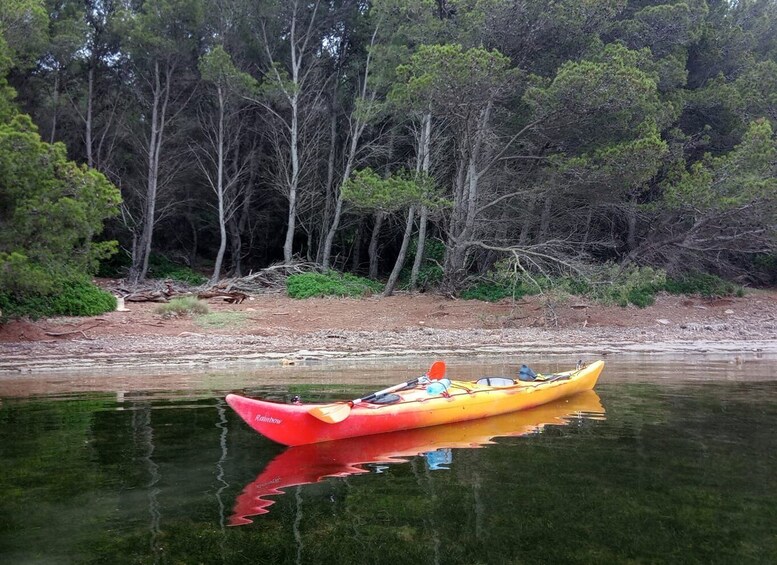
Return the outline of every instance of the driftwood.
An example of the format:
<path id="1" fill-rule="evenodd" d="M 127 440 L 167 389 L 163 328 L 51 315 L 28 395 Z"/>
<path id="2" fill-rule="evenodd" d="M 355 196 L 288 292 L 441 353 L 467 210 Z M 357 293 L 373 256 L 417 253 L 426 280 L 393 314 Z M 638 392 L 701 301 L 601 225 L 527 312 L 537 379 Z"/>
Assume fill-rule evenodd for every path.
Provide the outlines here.
<path id="1" fill-rule="evenodd" d="M 297 262 L 295 263 L 274 265 L 243 277 L 223 279 L 209 290 L 219 289 L 228 292 L 236 291 L 251 294 L 284 292 L 286 287 L 286 279 L 291 275 L 318 271 L 319 267 L 312 263 Z"/>
<path id="2" fill-rule="evenodd" d="M 148 280 L 141 287 L 128 288 L 121 286 L 115 286 L 112 290 L 127 302 L 159 302 L 163 303 L 174 297 L 193 296 L 205 300 L 215 298 L 221 298 L 225 301 L 232 304 L 239 304 L 248 299 L 251 294 L 284 293 L 286 286 L 286 279 L 291 275 L 318 271 L 319 267 L 315 263 L 295 262 L 294 263 L 273 265 L 244 277 L 223 279 L 216 284 L 207 288 L 202 287 L 194 289 L 187 285 L 170 280 L 160 281 Z"/>
<path id="3" fill-rule="evenodd" d="M 161 302 L 163 303 L 168 301 L 168 297 L 161 291 L 151 290 L 146 291 L 141 291 L 130 294 L 124 297 L 125 302 Z"/>
<path id="4" fill-rule="evenodd" d="M 236 291 L 229 292 L 216 290 L 209 290 L 197 294 L 198 299 L 204 300 L 221 297 L 225 301 L 232 304 L 239 304 L 249 298 L 248 294 Z"/>

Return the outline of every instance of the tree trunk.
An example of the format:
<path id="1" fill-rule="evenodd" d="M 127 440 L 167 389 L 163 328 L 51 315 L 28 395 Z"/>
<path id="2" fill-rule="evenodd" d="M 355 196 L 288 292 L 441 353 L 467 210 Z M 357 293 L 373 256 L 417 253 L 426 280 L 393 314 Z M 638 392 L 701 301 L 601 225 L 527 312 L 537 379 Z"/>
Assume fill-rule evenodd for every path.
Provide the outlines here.
<path id="1" fill-rule="evenodd" d="M 638 220 L 636 207 L 636 203 L 632 197 L 626 204 L 627 208 L 626 212 L 628 225 L 627 240 L 627 247 L 629 252 L 637 248 L 637 226 Z"/>
<path id="2" fill-rule="evenodd" d="M 362 235 L 363 221 L 360 221 L 358 225 L 354 240 L 351 261 L 351 270 L 355 275 L 358 271 L 360 266 L 361 252 L 361 245 Z"/>
<path id="3" fill-rule="evenodd" d="M 293 254 L 293 244 L 296 222 L 297 193 L 299 176 L 299 153 L 298 155 L 299 119 L 298 113 L 299 107 L 299 102 L 298 95 L 294 94 L 292 102 L 291 140 L 290 151 L 292 171 L 289 189 L 289 203 L 287 223 L 287 230 L 284 245 L 284 260 L 286 264 L 291 263 Z"/>
<path id="4" fill-rule="evenodd" d="M 405 261 L 407 250 L 412 232 L 415 214 L 415 207 L 411 206 L 408 211 L 407 218 L 407 222 L 400 250 L 393 269 L 383 293 L 384 298 L 392 295 Z"/>
<path id="5" fill-rule="evenodd" d="M 414 261 L 411 272 L 410 286 L 411 290 L 415 290 L 419 274 L 424 256 L 427 227 L 428 210 L 425 205 L 421 207 L 419 223 L 418 241 Z"/>
<path id="6" fill-rule="evenodd" d="M 94 70 L 93 65 L 90 65 L 88 76 L 88 83 L 86 107 L 85 126 L 85 148 L 88 167 L 93 168 L 94 166 L 92 131 L 93 113 L 93 102 L 94 80 Z"/>
<path id="7" fill-rule="evenodd" d="M 218 90 L 218 100 L 219 106 L 217 140 L 217 168 L 216 189 L 218 205 L 218 217 L 220 236 L 220 244 L 215 261 L 214 270 L 209 283 L 214 286 L 219 280 L 224 256 L 226 250 L 227 238 L 225 214 L 224 175 L 224 127 L 225 99 L 223 90 L 219 87 Z"/>
<path id="8" fill-rule="evenodd" d="M 542 242 L 546 239 L 550 226 L 552 209 L 553 209 L 553 197 L 548 193 L 545 198 L 540 224 L 539 240 Z"/>
<path id="9" fill-rule="evenodd" d="M 369 260 L 369 270 L 368 274 L 369 278 L 374 280 L 377 279 L 378 273 L 379 262 L 378 245 L 381 228 L 385 217 L 385 212 L 380 211 L 375 214 L 374 223 L 368 250 Z"/>
<path id="10" fill-rule="evenodd" d="M 411 272 L 410 286 L 411 290 L 415 290 L 419 274 L 424 257 L 425 243 L 427 228 L 428 209 L 426 205 L 422 205 L 421 210 L 419 224 L 418 241 L 414 261 Z M 422 133 L 419 145 L 418 160 L 420 167 L 420 172 L 427 176 L 430 170 L 431 121 L 431 113 L 429 111 L 424 115 Z"/>
<path id="11" fill-rule="evenodd" d="M 162 74 L 158 60 L 154 65 L 154 79 L 150 138 L 148 142 L 148 163 L 146 189 L 146 207 L 141 236 L 136 251 L 133 256 L 128 278 L 131 285 L 135 285 L 146 277 L 148 265 L 152 242 L 158 186 L 159 165 L 166 117 L 166 112 L 169 99 L 172 69 L 168 66 L 166 70 L 163 86 Z"/>
<path id="12" fill-rule="evenodd" d="M 332 211 L 333 193 L 336 154 L 337 132 L 336 97 L 337 89 L 335 83 L 330 119 L 330 143 L 327 164 L 327 177 L 325 189 L 325 201 L 324 210 L 320 231 L 321 235 L 316 256 L 316 262 L 321 263 L 324 251 L 326 238 L 325 234 L 326 228 L 330 220 Z"/>
<path id="13" fill-rule="evenodd" d="M 59 84 L 60 80 L 58 71 L 54 75 L 53 98 L 53 102 L 50 137 L 48 143 L 54 144 L 56 137 L 57 124 L 58 118 L 59 96 Z"/>

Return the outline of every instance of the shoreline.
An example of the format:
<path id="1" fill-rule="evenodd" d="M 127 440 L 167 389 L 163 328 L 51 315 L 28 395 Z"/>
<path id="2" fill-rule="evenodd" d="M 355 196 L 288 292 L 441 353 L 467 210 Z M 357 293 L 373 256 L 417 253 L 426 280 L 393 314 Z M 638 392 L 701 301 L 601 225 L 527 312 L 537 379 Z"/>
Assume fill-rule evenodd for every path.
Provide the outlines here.
<path id="1" fill-rule="evenodd" d="M 62 342 L 51 348 L 49 343 L 0 344 L 0 379 L 15 375 L 110 372 L 172 370 L 243 369 L 333 361 L 388 362 L 411 358 L 432 357 L 447 359 L 464 357 L 475 358 L 522 356 L 565 356 L 590 359 L 618 355 L 639 355 L 662 356 L 668 355 L 777 358 L 777 339 L 680 339 L 670 336 L 655 340 L 616 338 L 582 343 L 577 335 L 539 335 L 535 332 L 529 341 L 522 331 L 515 335 L 503 335 L 501 340 L 471 340 L 468 344 L 457 343 L 458 332 L 433 332 L 431 340 L 419 340 L 417 335 L 392 334 L 383 338 L 345 333 L 338 335 L 339 347 L 305 347 L 306 341 L 320 344 L 322 340 L 305 336 L 259 344 L 253 339 L 238 335 L 185 336 L 166 339 L 164 348 L 133 338 L 102 338 Z"/>
<path id="2" fill-rule="evenodd" d="M 709 298 L 660 295 L 653 306 L 644 308 L 608 306 L 575 298 L 548 306 L 540 296 L 496 303 L 458 300 L 431 294 L 401 294 L 390 297 L 295 299 L 276 294 L 255 296 L 238 305 L 214 299 L 208 303 L 210 313 L 205 316 L 162 317 L 153 303 L 131 303 L 127 309 L 89 318 L 53 318 L 36 321 L 18 321 L 0 325 L 0 375 L 130 371 L 183 370 L 290 364 L 336 360 L 384 360 L 415 357 L 478 357 L 508 355 L 564 355 L 589 359 L 612 355 L 695 355 L 699 354 L 777 356 L 777 291 L 752 291 L 743 297 Z"/>

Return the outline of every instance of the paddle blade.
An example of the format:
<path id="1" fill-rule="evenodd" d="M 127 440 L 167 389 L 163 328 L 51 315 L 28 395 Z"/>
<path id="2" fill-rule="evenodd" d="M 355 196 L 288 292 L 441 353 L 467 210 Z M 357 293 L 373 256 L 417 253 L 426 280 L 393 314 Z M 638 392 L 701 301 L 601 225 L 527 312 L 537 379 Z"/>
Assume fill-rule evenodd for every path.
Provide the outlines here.
<path id="1" fill-rule="evenodd" d="M 352 407 L 350 403 L 340 403 L 338 404 L 325 405 L 315 407 L 308 411 L 308 413 L 323 422 L 333 424 L 341 422 L 349 416 Z"/>
<path id="2" fill-rule="evenodd" d="M 444 361 L 438 360 L 433 363 L 426 375 L 429 379 L 434 380 L 438 380 L 444 377 L 446 372 L 446 365 Z"/>

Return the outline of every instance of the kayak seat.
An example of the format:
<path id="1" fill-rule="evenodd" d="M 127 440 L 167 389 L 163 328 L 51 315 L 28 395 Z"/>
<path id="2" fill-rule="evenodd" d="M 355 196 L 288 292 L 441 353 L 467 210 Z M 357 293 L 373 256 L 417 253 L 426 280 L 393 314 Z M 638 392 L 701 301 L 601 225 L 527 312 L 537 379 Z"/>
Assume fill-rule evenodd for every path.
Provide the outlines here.
<path id="1" fill-rule="evenodd" d="M 397 402 L 402 398 L 398 394 L 389 393 L 377 397 L 369 402 L 369 404 L 389 404 Z"/>
<path id="2" fill-rule="evenodd" d="M 481 385 L 494 386 L 498 387 L 507 386 L 511 386 L 515 384 L 515 381 L 512 379 L 504 377 L 485 377 L 476 381 L 476 384 Z"/>

